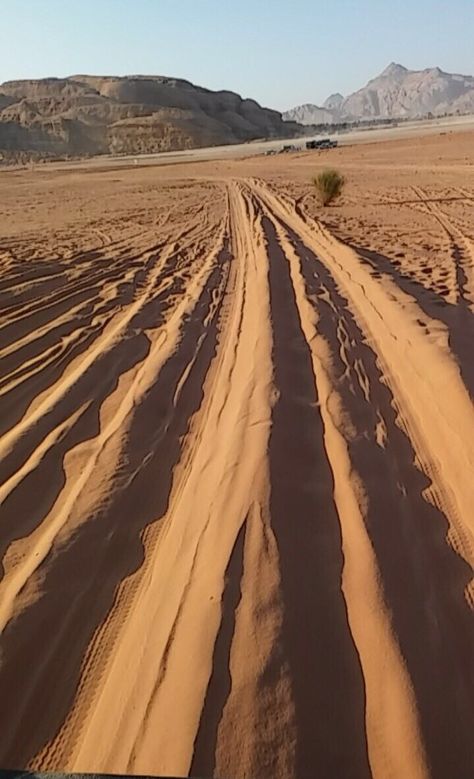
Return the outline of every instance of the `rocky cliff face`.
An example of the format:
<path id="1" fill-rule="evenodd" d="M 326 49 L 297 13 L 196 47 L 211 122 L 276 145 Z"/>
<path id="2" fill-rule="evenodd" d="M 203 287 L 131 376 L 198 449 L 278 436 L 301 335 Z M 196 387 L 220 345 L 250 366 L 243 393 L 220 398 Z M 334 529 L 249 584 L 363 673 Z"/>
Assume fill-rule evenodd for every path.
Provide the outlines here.
<path id="1" fill-rule="evenodd" d="M 418 71 L 412 71 L 396 63 L 391 63 L 380 75 L 368 82 L 366 86 L 345 98 L 337 93 L 326 100 L 323 108 L 310 104 L 299 106 L 284 113 L 284 118 L 300 121 L 305 124 L 384 118 L 416 118 L 429 114 L 438 115 L 446 113 L 465 113 L 474 112 L 474 77 L 447 73 L 436 67 Z M 329 119 L 322 118 L 324 110 Z"/>
<path id="2" fill-rule="evenodd" d="M 228 91 L 213 92 L 183 80 L 161 77 L 113 77 L 76 76 L 66 79 L 46 79 L 6 82 L 0 86 L 0 151 L 29 151 L 44 154 L 60 154 L 133 153 L 163 151 L 239 142 L 268 137 L 292 137 L 299 131 L 297 125 L 285 123 L 278 112 L 262 107 L 256 102 Z"/>
<path id="3" fill-rule="evenodd" d="M 420 71 L 411 71 L 396 63 L 391 63 L 378 77 L 370 81 L 367 85 L 344 100 L 339 109 L 343 116 L 359 118 L 393 118 L 402 117 L 415 118 L 429 113 L 438 114 L 474 110 L 474 77 L 445 73 L 436 67 Z"/>
<path id="4" fill-rule="evenodd" d="M 322 108 L 314 104 L 303 104 L 287 111 L 282 114 L 284 120 L 290 122 L 297 122 L 303 125 L 307 125 L 331 123 L 335 120 L 333 111 Z"/>

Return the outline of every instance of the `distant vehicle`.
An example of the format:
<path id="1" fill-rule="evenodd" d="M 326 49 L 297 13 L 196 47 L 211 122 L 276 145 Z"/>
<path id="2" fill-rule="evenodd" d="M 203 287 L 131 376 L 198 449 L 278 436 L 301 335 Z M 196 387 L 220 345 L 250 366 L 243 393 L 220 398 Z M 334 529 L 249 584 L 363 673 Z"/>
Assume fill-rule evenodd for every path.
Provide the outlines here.
<path id="1" fill-rule="evenodd" d="M 311 149 L 325 149 L 334 148 L 338 146 L 338 141 L 327 138 L 325 139 L 306 141 L 306 149 L 310 150 Z"/>
<path id="2" fill-rule="evenodd" d="M 281 153 L 291 152 L 298 151 L 299 149 L 299 147 L 293 144 L 287 144 L 289 145 L 284 145 L 281 150 Z"/>

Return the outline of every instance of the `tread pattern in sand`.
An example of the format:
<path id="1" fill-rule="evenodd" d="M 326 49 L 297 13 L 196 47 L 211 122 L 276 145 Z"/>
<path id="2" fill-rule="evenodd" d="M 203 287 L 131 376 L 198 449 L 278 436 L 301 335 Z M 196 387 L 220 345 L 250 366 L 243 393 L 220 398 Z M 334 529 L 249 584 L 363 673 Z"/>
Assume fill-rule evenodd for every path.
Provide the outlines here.
<path id="1" fill-rule="evenodd" d="M 438 305 L 431 286 L 379 252 L 350 245 L 308 214 L 308 200 L 293 198 L 259 178 L 218 178 L 170 187 L 168 210 L 144 217 L 141 231 L 110 219 L 91 230 L 88 247 L 58 226 L 57 255 L 46 259 L 44 238 L 32 235 L 29 249 L 11 236 L 2 247 L 0 343 L 1 459 L 0 696 L 11 703 L 0 708 L 0 763 L 9 768 L 239 777 L 345 776 L 357 779 L 469 777 L 474 761 L 473 589 L 474 523 L 472 376 L 467 365 L 468 347 L 459 325 L 472 317 L 472 239 L 463 221 L 416 186 L 411 193 L 417 210 L 443 229 L 447 265 L 445 306 Z"/>

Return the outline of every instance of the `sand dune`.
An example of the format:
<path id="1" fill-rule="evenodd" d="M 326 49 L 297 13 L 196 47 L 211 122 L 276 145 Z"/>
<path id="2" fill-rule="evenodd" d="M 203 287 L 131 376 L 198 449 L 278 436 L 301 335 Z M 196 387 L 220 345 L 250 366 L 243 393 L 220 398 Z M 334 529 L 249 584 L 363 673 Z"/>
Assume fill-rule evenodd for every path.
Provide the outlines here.
<path id="1" fill-rule="evenodd" d="M 354 178 L 340 207 L 319 213 L 306 183 L 310 154 L 287 161 L 230 162 L 146 171 L 12 174 L 4 203 L 10 217 L 1 240 L 0 321 L 0 548 L 2 562 L 0 588 L 0 764 L 8 768 L 239 777 L 467 778 L 474 764 L 474 589 L 473 376 L 474 237 L 469 226 L 474 202 L 473 181 L 433 196 L 431 179 L 394 185 L 358 195 L 357 150 L 338 152 Z M 410 146 L 401 173 L 409 181 Z M 402 246 L 408 230 L 413 247 Z"/>

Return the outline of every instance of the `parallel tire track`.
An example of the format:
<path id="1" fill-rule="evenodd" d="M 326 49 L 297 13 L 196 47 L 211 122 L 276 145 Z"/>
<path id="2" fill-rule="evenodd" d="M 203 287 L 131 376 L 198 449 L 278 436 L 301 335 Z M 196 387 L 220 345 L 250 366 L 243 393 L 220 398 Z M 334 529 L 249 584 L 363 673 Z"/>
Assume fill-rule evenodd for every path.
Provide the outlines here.
<path id="1" fill-rule="evenodd" d="M 290 199 L 257 179 L 213 182 L 182 208 L 155 216 L 160 235 L 122 239 L 96 225 L 90 256 L 70 246 L 69 254 L 43 265 L 39 249 L 32 249 L 38 265 L 21 274 L 22 245 L 7 257 L 8 278 L 2 293 L 11 304 L 3 322 L 0 392 L 9 405 L 0 440 L 1 467 L 0 697 L 0 764 L 49 770 L 299 779 L 321 775 L 365 778 L 468 779 L 474 760 L 473 596 L 474 530 L 471 516 L 474 412 L 446 331 L 438 321 L 434 340 L 419 325 L 419 302 L 386 276 L 371 273 L 363 261 Z M 440 208 L 424 202 L 424 192 L 416 190 L 421 203 L 441 224 L 452 244 L 461 306 L 469 306 L 468 237 Z"/>

